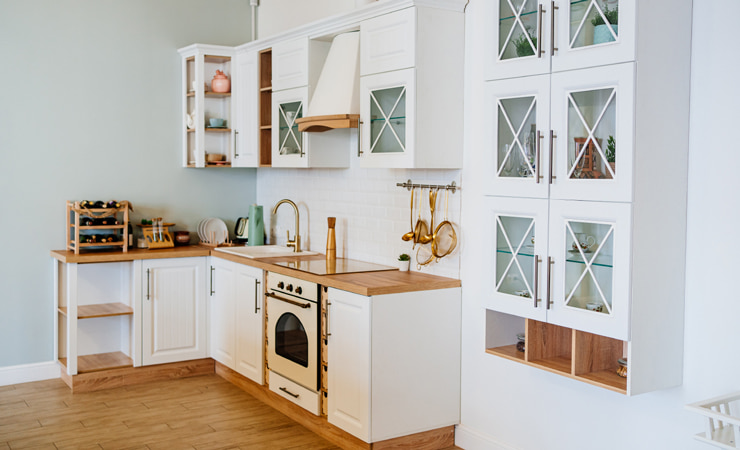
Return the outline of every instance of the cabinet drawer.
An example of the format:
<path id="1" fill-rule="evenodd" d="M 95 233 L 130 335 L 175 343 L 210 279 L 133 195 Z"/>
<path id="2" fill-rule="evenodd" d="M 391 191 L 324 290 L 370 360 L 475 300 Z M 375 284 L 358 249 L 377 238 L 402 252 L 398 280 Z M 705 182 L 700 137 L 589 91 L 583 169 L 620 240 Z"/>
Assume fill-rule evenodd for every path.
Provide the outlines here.
<path id="1" fill-rule="evenodd" d="M 307 410 L 313 414 L 319 415 L 320 411 L 320 400 L 319 393 L 308 389 L 270 370 L 269 384 L 270 390 L 284 398 Z"/>
<path id="2" fill-rule="evenodd" d="M 415 66 L 416 29 L 416 8 L 408 8 L 403 10 L 370 19 L 362 22 L 360 29 L 361 54 L 361 76 L 411 67 Z"/>

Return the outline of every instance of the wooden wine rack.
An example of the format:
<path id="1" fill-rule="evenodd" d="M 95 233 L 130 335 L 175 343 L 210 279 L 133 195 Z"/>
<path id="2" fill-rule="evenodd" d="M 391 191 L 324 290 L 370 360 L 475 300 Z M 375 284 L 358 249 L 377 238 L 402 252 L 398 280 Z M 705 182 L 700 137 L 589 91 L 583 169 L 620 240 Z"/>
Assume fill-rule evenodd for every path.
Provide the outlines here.
<path id="1" fill-rule="evenodd" d="M 129 220 L 129 201 L 123 201 L 119 202 L 120 206 L 117 208 L 82 208 L 79 202 L 75 202 L 67 201 L 67 218 L 66 235 L 67 249 L 74 252 L 77 256 L 81 250 L 87 249 L 89 250 L 104 247 L 121 247 L 123 252 L 127 252 L 129 236 L 128 228 Z M 92 243 L 79 241 L 81 236 L 87 236 L 81 231 L 93 231 L 95 230 L 104 231 L 117 230 L 122 230 L 122 233 L 106 234 L 121 238 L 121 241 L 107 242 L 96 242 Z M 81 225 L 81 218 L 101 219 L 106 217 L 112 217 L 118 220 L 120 224 L 114 225 Z"/>

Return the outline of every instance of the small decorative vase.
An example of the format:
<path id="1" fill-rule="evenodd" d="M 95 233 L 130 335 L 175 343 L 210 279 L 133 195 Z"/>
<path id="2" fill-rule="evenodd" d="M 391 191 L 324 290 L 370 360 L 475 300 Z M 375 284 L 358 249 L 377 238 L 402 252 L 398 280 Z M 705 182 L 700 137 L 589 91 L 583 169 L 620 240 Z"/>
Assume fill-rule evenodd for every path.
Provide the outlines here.
<path id="1" fill-rule="evenodd" d="M 409 271 L 410 265 L 410 260 L 406 260 L 408 261 L 398 261 L 399 272 L 400 271 Z"/>
<path id="2" fill-rule="evenodd" d="M 227 77 L 221 70 L 217 70 L 212 80 L 211 85 L 211 90 L 216 93 L 226 93 L 230 92 L 230 81 Z"/>
<path id="3" fill-rule="evenodd" d="M 594 45 L 604 43 L 616 41 L 613 36 L 609 29 L 609 25 L 603 24 L 602 25 L 598 25 L 594 28 L 593 43 Z M 618 36 L 618 25 L 611 25 L 614 32 L 614 34 Z"/>

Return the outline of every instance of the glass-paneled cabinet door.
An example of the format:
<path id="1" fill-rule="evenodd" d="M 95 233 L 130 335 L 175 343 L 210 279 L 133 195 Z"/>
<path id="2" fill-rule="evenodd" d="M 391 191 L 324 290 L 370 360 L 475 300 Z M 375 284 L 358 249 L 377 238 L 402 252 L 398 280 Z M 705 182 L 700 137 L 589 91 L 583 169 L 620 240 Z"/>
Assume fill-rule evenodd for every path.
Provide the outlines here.
<path id="1" fill-rule="evenodd" d="M 296 120 L 303 117 L 305 111 L 307 98 L 307 88 L 297 88 L 273 93 L 272 124 L 272 167 L 308 167 L 308 159 L 306 155 L 308 149 L 308 140 L 303 133 L 299 132 Z"/>
<path id="2" fill-rule="evenodd" d="M 555 40 L 554 45 L 557 49 L 552 57 L 552 72 L 633 61 L 635 58 L 636 0 L 570 0 L 561 3 L 555 13 Z"/>
<path id="3" fill-rule="evenodd" d="M 550 204 L 550 226 L 549 245 L 550 283 L 549 298 L 543 301 L 549 304 L 548 321 L 555 324 L 622 340 L 629 340 L 631 219 L 631 205 L 626 203 L 612 203 L 552 200 Z"/>
<path id="4" fill-rule="evenodd" d="M 544 295 L 545 277 L 543 261 L 546 257 L 548 208 L 547 200 L 504 197 L 487 197 L 489 223 L 488 235 L 493 239 L 489 249 L 491 280 L 487 304 L 487 308 L 510 314 L 545 321 L 546 310 L 541 300 Z"/>
<path id="5" fill-rule="evenodd" d="M 495 195 L 546 198 L 548 197 L 549 139 L 544 138 L 550 128 L 550 103 L 549 90 L 550 80 L 548 74 L 523 78 L 495 81 L 487 84 L 486 104 L 487 110 L 485 119 L 488 136 L 487 142 L 489 193 Z"/>
<path id="6" fill-rule="evenodd" d="M 485 2 L 488 9 L 485 13 L 493 25 L 489 28 L 491 34 L 487 37 L 486 78 L 490 80 L 549 73 L 550 69 L 550 50 L 545 41 L 546 33 L 549 33 L 549 24 L 546 19 L 546 14 L 550 7 L 550 2 L 534 0 L 497 0 Z"/>
<path id="7" fill-rule="evenodd" d="M 632 200 L 632 193 L 634 134 L 633 114 L 634 106 L 634 62 L 616 65 L 553 74 L 551 87 L 553 142 L 553 167 L 555 177 L 550 187 L 550 198 L 563 199 L 628 202 Z"/>
<path id="8" fill-rule="evenodd" d="M 360 81 L 361 141 L 361 155 L 362 165 L 366 167 L 383 167 L 410 168 L 414 167 L 415 92 L 415 69 L 405 69 L 362 77 Z"/>

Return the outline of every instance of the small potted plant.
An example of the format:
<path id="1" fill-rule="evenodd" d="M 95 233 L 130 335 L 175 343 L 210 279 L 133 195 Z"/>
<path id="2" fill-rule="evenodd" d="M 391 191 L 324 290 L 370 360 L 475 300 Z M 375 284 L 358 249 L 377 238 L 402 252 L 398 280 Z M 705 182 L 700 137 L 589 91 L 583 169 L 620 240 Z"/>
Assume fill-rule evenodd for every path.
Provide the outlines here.
<path id="1" fill-rule="evenodd" d="M 517 38 L 512 41 L 515 47 L 517 56 L 522 57 L 530 56 L 534 55 L 537 45 L 537 38 L 531 35 L 529 27 L 527 28 L 524 33 L 519 34 Z M 529 36 L 529 39 L 526 37 Z"/>
<path id="2" fill-rule="evenodd" d="M 398 262 L 399 270 L 402 271 L 409 271 L 410 265 L 410 256 L 405 253 L 401 253 L 398 258 Z"/>
<path id="3" fill-rule="evenodd" d="M 607 145 L 605 153 L 606 158 L 611 168 L 613 173 L 615 174 L 615 165 L 616 147 L 616 143 L 614 138 L 611 134 L 607 141 Z"/>
<path id="4" fill-rule="evenodd" d="M 607 42 L 613 42 L 615 39 L 608 27 L 610 27 L 614 31 L 614 35 L 618 35 L 618 5 L 613 9 L 609 9 L 608 5 L 604 3 L 603 10 L 603 16 L 597 12 L 596 16 L 591 21 L 591 23 L 594 27 L 593 44 L 599 44 Z M 608 24 L 604 22 L 604 16 L 608 22 Z"/>

